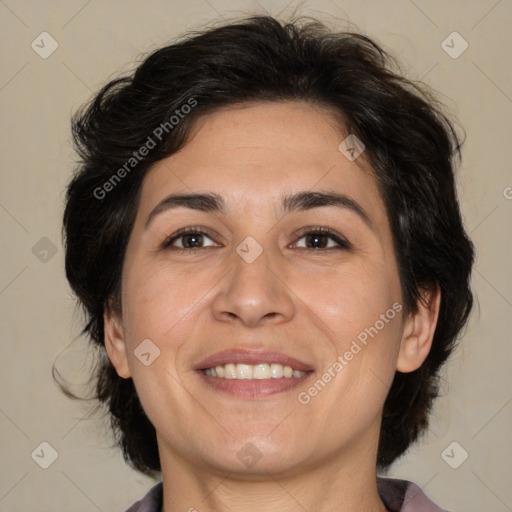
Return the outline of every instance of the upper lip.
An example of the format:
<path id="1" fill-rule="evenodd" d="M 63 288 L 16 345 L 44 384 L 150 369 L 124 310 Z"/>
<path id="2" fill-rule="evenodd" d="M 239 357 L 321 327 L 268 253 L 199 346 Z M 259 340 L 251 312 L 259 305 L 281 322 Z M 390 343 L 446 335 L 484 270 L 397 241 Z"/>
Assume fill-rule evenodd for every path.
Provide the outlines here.
<path id="1" fill-rule="evenodd" d="M 196 365 L 195 370 L 203 370 L 217 366 L 221 366 L 230 363 L 251 364 L 268 363 L 266 364 L 277 363 L 286 366 L 291 366 L 294 370 L 305 371 L 312 371 L 313 367 L 306 363 L 288 355 L 276 351 L 239 349 L 227 349 L 213 354 L 203 359 Z"/>

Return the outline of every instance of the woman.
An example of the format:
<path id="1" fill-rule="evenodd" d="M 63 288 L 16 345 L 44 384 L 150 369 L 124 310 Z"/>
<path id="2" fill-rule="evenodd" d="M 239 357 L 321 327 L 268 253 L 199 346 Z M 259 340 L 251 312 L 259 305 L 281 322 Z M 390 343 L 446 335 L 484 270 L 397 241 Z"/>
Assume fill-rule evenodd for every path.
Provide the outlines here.
<path id="1" fill-rule="evenodd" d="M 469 283 L 474 249 L 463 227 L 454 182 L 454 161 L 461 147 L 452 125 L 426 88 L 415 85 L 393 70 L 391 58 L 370 39 L 354 33 L 331 33 L 317 21 L 281 23 L 270 17 L 253 17 L 191 35 L 148 56 L 131 76 L 111 81 L 74 119 L 73 132 L 81 163 L 68 188 L 64 224 L 67 277 L 88 318 L 84 331 L 99 351 L 95 397 L 108 406 L 114 431 L 128 463 L 145 474 L 161 473 L 162 480 L 129 512 L 222 511 L 442 511 L 413 482 L 379 477 L 426 430 L 432 403 L 438 392 L 438 372 L 452 350 L 473 306 Z"/>

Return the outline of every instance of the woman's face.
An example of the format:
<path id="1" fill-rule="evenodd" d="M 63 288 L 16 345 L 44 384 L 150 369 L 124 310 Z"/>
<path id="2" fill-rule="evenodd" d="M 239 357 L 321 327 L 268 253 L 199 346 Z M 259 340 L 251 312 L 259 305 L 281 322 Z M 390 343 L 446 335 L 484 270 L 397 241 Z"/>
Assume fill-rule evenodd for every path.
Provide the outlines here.
<path id="1" fill-rule="evenodd" d="M 201 119 L 190 140 L 179 152 L 155 164 L 144 179 L 140 202 L 124 261 L 122 289 L 122 318 L 106 315 L 106 346 L 120 376 L 132 377 L 146 413 L 156 428 L 162 461 L 180 460 L 209 470 L 278 473 L 321 464 L 335 456 L 357 461 L 365 456 L 374 462 L 383 404 L 398 365 L 409 371 L 419 366 L 428 352 L 402 354 L 407 328 L 389 222 L 374 177 L 359 166 L 364 154 L 352 162 L 338 146 L 347 137 L 330 111 L 299 102 L 257 104 L 220 110 Z M 220 202 L 195 200 L 171 201 L 170 195 L 213 195 Z M 221 365 L 218 376 L 206 375 L 203 369 Z M 339 201 L 325 200 L 312 194 L 336 195 Z M 288 378 L 287 367 L 304 372 Z M 185 227 L 196 234 L 175 235 Z"/>

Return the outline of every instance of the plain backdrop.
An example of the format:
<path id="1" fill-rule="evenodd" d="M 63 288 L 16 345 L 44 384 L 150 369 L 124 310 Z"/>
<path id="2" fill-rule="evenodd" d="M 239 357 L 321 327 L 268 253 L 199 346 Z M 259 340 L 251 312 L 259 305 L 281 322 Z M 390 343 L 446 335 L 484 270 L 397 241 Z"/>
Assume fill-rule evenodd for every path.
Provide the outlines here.
<path id="1" fill-rule="evenodd" d="M 0 284 L 1 338 L 0 377 L 0 511 L 122 511 L 154 483 L 128 468 L 109 437 L 102 418 L 88 416 L 90 405 L 67 399 L 54 384 L 51 374 L 52 363 L 76 382 L 86 375 L 88 363 L 79 334 L 82 323 L 65 278 L 60 234 L 64 192 L 76 159 L 70 144 L 70 115 L 110 78 L 134 68 L 137 59 L 188 29 L 202 29 L 211 21 L 251 13 L 285 14 L 297 5 L 284 1 L 186 0 L 116 1 L 96 0 L 46 1 L 0 0 L 1 67 L 0 71 L 1 149 L 0 224 L 2 230 Z M 510 53 L 512 46 L 512 4 L 510 0 L 452 1 L 319 0 L 302 3 L 299 11 L 367 34 L 400 59 L 410 79 L 423 80 L 433 87 L 466 131 L 462 164 L 456 177 L 466 227 L 478 250 L 472 285 L 478 298 L 462 343 L 444 369 L 443 396 L 437 401 L 429 433 L 394 465 L 389 475 L 416 481 L 435 502 L 454 512 L 511 511 L 512 405 L 510 330 L 512 326 L 511 231 L 512 205 L 512 75 Z M 56 458 L 46 470 L 40 467 Z"/>

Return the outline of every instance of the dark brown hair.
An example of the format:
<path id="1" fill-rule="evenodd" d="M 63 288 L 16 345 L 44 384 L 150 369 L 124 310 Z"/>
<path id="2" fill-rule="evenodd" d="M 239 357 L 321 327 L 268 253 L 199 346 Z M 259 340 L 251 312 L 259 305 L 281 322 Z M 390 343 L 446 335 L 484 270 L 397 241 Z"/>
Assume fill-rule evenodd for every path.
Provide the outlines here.
<path id="1" fill-rule="evenodd" d="M 426 85 L 407 80 L 392 57 L 369 38 L 356 33 L 330 31 L 318 21 L 299 19 L 285 23 L 268 16 L 255 16 L 189 35 L 148 55 L 132 75 L 110 81 L 72 120 L 74 142 L 81 161 L 67 189 L 64 226 L 66 276 L 88 319 L 83 331 L 99 351 L 97 370 L 91 377 L 95 391 L 93 396 L 108 408 L 114 432 L 128 463 L 147 474 L 161 470 L 154 429 L 144 412 L 131 379 L 120 379 L 105 353 L 103 313 L 110 301 L 119 304 L 124 253 L 136 214 L 142 181 L 151 164 L 176 152 L 185 143 L 194 121 L 218 108 L 244 102 L 300 100 L 329 107 L 344 118 L 346 131 L 356 135 L 366 146 L 364 158 L 374 172 L 389 216 L 406 312 L 416 312 L 422 290 L 438 282 L 442 296 L 438 322 L 431 351 L 420 368 L 410 373 L 397 372 L 385 403 L 377 457 L 378 468 L 385 469 L 425 431 L 432 403 L 439 391 L 438 372 L 450 354 L 471 310 L 473 300 L 469 282 L 475 252 L 462 224 L 454 181 L 454 169 L 461 145 L 452 123 Z M 142 156 L 140 151 L 150 136 L 155 144 Z M 157 138 L 154 129 L 168 127 Z"/>

